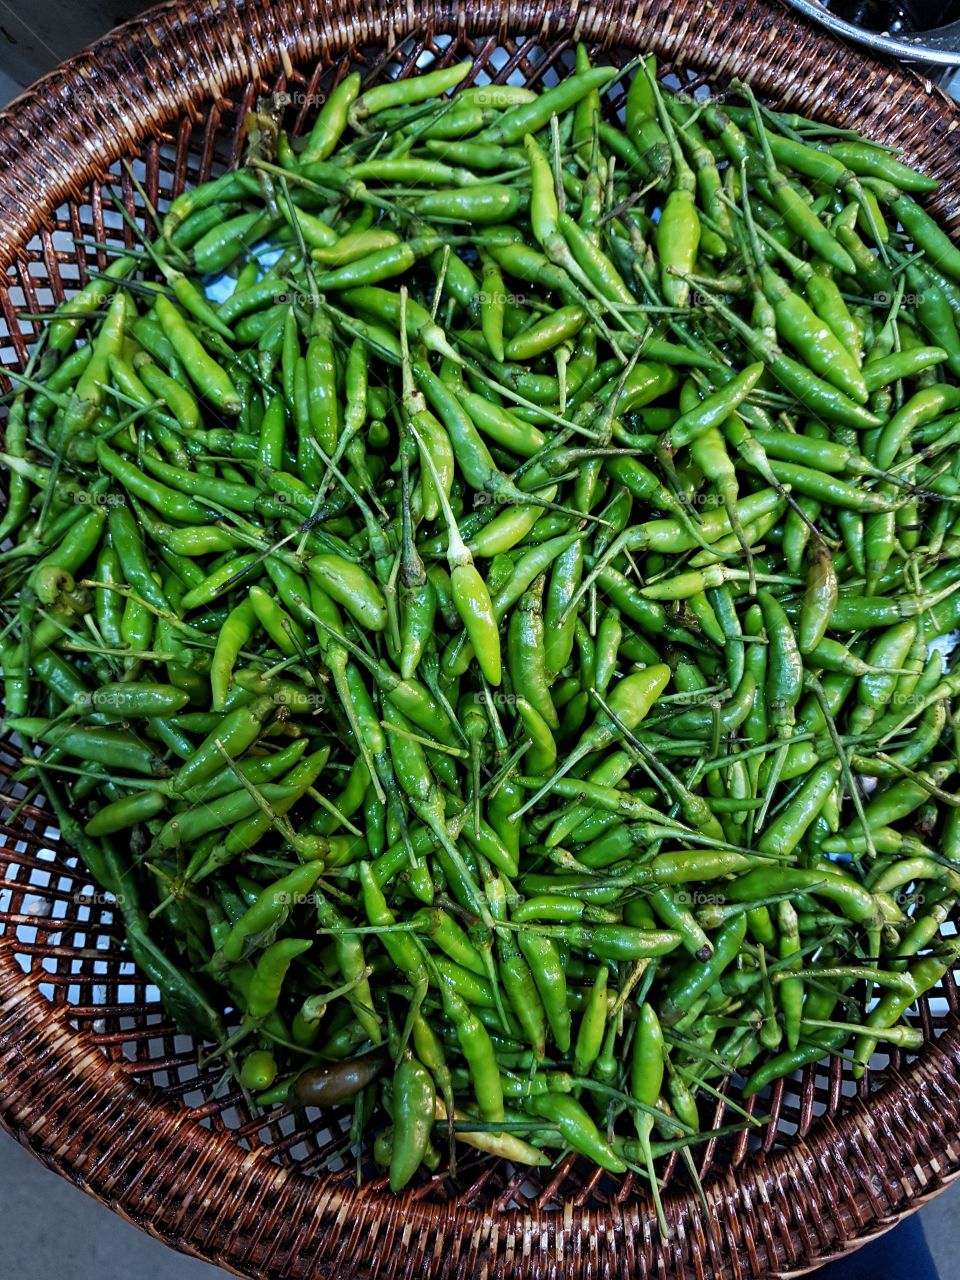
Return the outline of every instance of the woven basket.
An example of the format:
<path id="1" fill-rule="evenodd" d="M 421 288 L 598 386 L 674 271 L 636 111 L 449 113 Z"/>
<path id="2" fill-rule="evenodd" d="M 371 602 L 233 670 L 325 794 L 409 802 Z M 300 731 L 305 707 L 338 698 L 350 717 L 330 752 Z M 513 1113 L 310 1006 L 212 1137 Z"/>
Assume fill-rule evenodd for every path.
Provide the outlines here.
<path id="1" fill-rule="evenodd" d="M 796 1276 L 884 1231 L 960 1172 L 960 1015 L 951 978 L 921 1006 L 927 1046 L 915 1060 L 897 1057 L 854 1087 L 838 1063 L 805 1072 L 752 1107 L 769 1118 L 753 1138 L 699 1150 L 707 1212 L 678 1168 L 668 1165 L 666 1211 L 674 1236 L 660 1239 L 643 1186 L 628 1176 L 618 1185 L 573 1156 L 538 1180 L 508 1176 L 496 1161 L 464 1158 L 455 1183 L 440 1178 L 393 1197 L 372 1168 L 358 1191 L 352 1155 L 338 1161 L 350 1117 L 249 1116 L 239 1096 L 217 1094 L 214 1068 L 198 1072 L 194 1042 L 179 1035 L 121 949 L 119 921 L 56 836 L 41 803 L 17 804 L 24 794 L 7 782 L 0 837 L 0 1112 L 3 1125 L 50 1166 L 163 1241 L 248 1277 L 492 1277 L 737 1277 Z M 36 330 L 23 316 L 56 304 L 104 259 L 74 240 L 120 241 L 120 220 L 103 195 L 106 182 L 122 191 L 131 214 L 144 213 L 121 158 L 142 162 L 142 184 L 154 204 L 237 160 L 244 116 L 260 92 L 287 90 L 293 128 L 309 123 L 320 94 L 353 63 L 371 80 L 408 71 L 431 56 L 447 63 L 469 56 L 502 81 L 517 71 L 532 84 L 547 83 L 569 66 L 577 38 L 622 60 L 641 47 L 659 53 L 664 72 L 717 92 L 735 74 L 779 104 L 860 128 L 944 182 L 930 208 L 951 228 L 960 225 L 960 135 L 957 110 L 916 75 L 867 58 L 763 0 L 711 5 L 700 0 L 662 0 L 496 4 L 413 0 L 383 10 L 349 0 L 314 7 L 292 0 L 259 3 L 170 5 L 152 10 L 47 77 L 0 115 L 0 303 L 0 362 L 20 364 Z M 3 777 L 16 768 L 17 752 L 0 745 Z M 709 1120 L 722 1125 L 726 1109 L 719 1103 Z"/>

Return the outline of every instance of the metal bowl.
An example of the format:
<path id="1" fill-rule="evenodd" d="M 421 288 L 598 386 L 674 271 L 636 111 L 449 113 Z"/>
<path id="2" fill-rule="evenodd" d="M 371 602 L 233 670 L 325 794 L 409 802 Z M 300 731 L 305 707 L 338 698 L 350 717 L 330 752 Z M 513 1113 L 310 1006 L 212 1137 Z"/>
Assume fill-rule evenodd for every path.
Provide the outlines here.
<path id="1" fill-rule="evenodd" d="M 814 0 L 786 0 L 790 6 L 836 34 L 872 49 L 907 61 L 945 66 L 960 65 L 960 20 L 933 29 L 893 34 L 874 31 L 847 21 Z"/>

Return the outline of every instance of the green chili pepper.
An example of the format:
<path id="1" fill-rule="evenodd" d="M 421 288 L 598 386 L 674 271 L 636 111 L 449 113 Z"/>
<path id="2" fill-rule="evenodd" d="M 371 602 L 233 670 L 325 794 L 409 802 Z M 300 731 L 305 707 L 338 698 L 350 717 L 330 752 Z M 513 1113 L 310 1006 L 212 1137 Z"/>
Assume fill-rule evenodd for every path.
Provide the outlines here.
<path id="1" fill-rule="evenodd" d="M 479 134 L 476 140 L 510 146 L 522 141 L 525 135 L 536 133 L 548 123 L 552 115 L 564 112 L 595 90 L 602 90 L 617 73 L 611 68 L 596 68 L 567 78 L 556 86 L 543 92 L 534 102 L 516 106 L 506 111 L 500 119 Z"/>
<path id="2" fill-rule="evenodd" d="M 362 81 L 360 72 L 352 72 L 343 78 L 329 95 L 311 129 L 299 157 L 300 163 L 305 165 L 328 159 L 335 149 L 346 126 L 349 113 L 358 97 Z"/>
<path id="3" fill-rule="evenodd" d="M 393 1080 L 393 1110 L 394 1130 L 390 1169 L 390 1186 L 395 1192 L 403 1188 L 420 1166 L 430 1140 L 436 1102 L 435 1088 L 429 1073 L 421 1063 L 411 1057 L 406 1059 L 397 1067 Z"/>
<path id="4" fill-rule="evenodd" d="M 180 314 L 168 299 L 161 295 L 155 302 L 156 313 L 165 335 L 178 354 L 188 375 L 198 390 L 222 412 L 232 415 L 238 414 L 242 407 L 242 402 L 230 378 L 206 351 Z"/>
<path id="5" fill-rule="evenodd" d="M 573 1149 L 614 1174 L 626 1172 L 626 1166 L 622 1160 L 603 1138 L 589 1114 L 582 1105 L 569 1095 L 547 1093 L 535 1095 L 525 1100 L 524 1105 L 531 1113 L 549 1121 L 557 1126 L 565 1139 Z"/>

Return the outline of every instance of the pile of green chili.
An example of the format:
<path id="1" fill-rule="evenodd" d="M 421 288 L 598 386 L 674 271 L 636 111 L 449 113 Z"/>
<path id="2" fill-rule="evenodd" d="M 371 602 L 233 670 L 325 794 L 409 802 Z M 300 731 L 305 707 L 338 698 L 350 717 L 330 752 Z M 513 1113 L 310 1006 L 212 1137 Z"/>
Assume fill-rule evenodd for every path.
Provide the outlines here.
<path id="1" fill-rule="evenodd" d="M 337 83 L 306 138 L 289 139 L 275 99 L 250 118 L 246 164 L 175 198 L 142 234 L 121 200 L 129 243 L 41 325 L 28 367 L 13 378 L 2 462 L 9 475 L 0 564 L 6 728 L 23 746 L 22 779 L 52 804 L 65 840 L 121 912 L 131 953 L 180 1027 L 210 1042 L 204 1054 L 255 1107 L 353 1105 L 352 1144 L 368 1139 L 397 1190 L 420 1170 L 453 1169 L 459 1142 L 531 1166 L 577 1151 L 613 1174 L 639 1168 L 657 1195 L 656 1157 L 715 1135 L 705 1120 L 731 1085 L 748 1097 L 807 1063 L 842 1053 L 859 1078 L 878 1047 L 916 1050 L 922 1033 L 908 1015 L 958 956 L 944 930 L 960 887 L 957 672 L 945 670 L 943 637 L 960 625 L 960 253 L 917 201 L 937 185 L 858 136 L 762 106 L 745 85 L 723 103 L 662 91 L 651 57 L 627 68 L 592 67 L 581 47 L 575 72 L 544 91 L 474 84 L 469 63 L 362 90 L 358 73 Z"/>

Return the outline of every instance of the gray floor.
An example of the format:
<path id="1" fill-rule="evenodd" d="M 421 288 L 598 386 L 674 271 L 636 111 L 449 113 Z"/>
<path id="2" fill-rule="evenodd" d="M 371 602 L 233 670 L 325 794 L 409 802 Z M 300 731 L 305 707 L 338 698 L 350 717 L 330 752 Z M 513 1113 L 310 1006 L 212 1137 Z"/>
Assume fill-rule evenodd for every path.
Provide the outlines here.
<path id="1" fill-rule="evenodd" d="M 106 1280 L 202 1280 L 225 1274 L 218 1269 L 177 1254 L 131 1226 L 46 1169 L 0 1131 L 0 1275 L 18 1275 L 27 1280 Z M 58 0 L 44 0 L 44 4 L 0 1 L 0 104 L 10 100 L 27 84 L 61 59 L 144 6 L 128 2 L 71 4 Z M 920 1214 L 943 1280 L 955 1280 L 960 1249 L 960 1185 L 948 1191 L 925 1208 Z M 32 30 L 23 20 L 29 13 Z"/>

